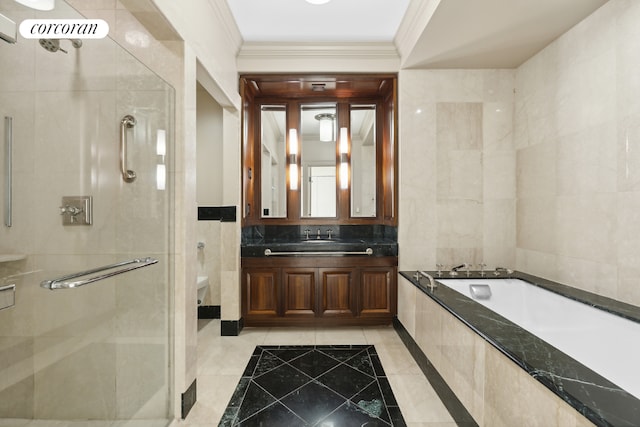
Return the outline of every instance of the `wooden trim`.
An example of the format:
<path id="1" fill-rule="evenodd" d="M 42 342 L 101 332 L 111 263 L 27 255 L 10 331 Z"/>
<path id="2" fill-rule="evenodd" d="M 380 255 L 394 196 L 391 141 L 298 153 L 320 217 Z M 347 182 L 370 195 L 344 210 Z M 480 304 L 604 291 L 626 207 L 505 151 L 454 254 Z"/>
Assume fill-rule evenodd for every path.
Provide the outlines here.
<path id="1" fill-rule="evenodd" d="M 376 224 L 397 225 L 397 112 L 394 107 L 397 94 L 397 74 L 365 74 L 361 75 L 341 74 L 247 74 L 240 78 L 243 107 L 243 205 L 242 226 L 265 224 L 277 225 L 298 224 L 355 225 L 360 224 L 372 225 Z M 338 117 L 338 127 L 350 126 L 349 107 L 351 103 L 375 103 L 377 107 L 376 124 L 376 217 L 351 217 L 351 185 L 345 190 L 340 189 L 339 180 L 336 180 L 337 211 L 335 218 L 303 217 L 300 203 L 301 181 L 297 190 L 291 190 L 287 179 L 287 218 L 262 218 L 261 211 L 260 176 L 260 138 L 259 105 L 263 103 L 287 104 L 287 145 L 288 141 L 288 129 L 293 128 L 300 130 L 300 104 L 315 102 L 336 102 Z M 325 92 L 315 92 L 308 88 L 316 81 L 328 82 L 330 87 Z M 339 148 L 336 143 L 336 168 L 339 168 Z M 298 156 L 298 169 L 302 163 Z M 249 167 L 253 173 L 249 179 Z"/>

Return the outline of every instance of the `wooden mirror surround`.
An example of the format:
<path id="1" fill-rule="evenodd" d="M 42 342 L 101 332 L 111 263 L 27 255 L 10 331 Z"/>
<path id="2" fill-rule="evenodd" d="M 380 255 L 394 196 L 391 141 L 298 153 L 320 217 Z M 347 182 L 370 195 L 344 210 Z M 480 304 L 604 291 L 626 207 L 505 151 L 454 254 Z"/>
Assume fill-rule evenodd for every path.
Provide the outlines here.
<path id="1" fill-rule="evenodd" d="M 312 223 L 335 224 L 372 224 L 397 225 L 397 169 L 396 116 L 397 80 L 395 75 L 378 74 L 364 75 L 299 75 L 270 74 L 266 75 L 243 75 L 240 79 L 240 87 L 243 104 L 242 156 L 243 186 L 243 226 L 266 224 L 279 225 Z M 309 141 L 309 128 L 318 133 L 319 124 L 309 117 L 319 120 L 323 114 L 333 121 L 332 137 Z M 349 136 L 348 149 L 340 143 Z M 295 129 L 295 135 L 291 137 L 290 129 Z M 322 197 L 316 196 L 322 188 Z"/>

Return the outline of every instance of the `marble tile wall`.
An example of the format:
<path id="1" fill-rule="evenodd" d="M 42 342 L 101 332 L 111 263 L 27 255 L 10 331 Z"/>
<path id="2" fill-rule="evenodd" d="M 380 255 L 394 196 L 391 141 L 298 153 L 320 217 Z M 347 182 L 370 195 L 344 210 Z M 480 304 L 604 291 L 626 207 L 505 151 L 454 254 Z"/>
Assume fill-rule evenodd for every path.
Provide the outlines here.
<path id="1" fill-rule="evenodd" d="M 515 151 L 513 143 L 513 102 L 514 72 L 510 70 L 401 70 L 399 77 L 400 94 L 399 131 L 400 168 L 399 217 L 400 270 L 425 269 L 442 263 L 450 267 L 464 262 L 476 264 L 484 262 L 491 268 L 497 265 L 515 265 L 515 227 L 516 223 L 515 170 Z"/>
<path id="2" fill-rule="evenodd" d="M 514 140 L 517 151 L 517 269 L 640 306 L 640 288 L 636 285 L 640 267 L 639 193 L 640 189 L 640 85 L 636 76 L 640 59 L 640 29 L 636 24 L 640 18 L 640 3 L 630 0 L 612 0 L 518 68 L 515 80 Z"/>
<path id="3" fill-rule="evenodd" d="M 209 277 L 209 287 L 207 295 L 202 305 L 221 305 L 220 293 L 221 291 L 221 279 L 220 275 L 221 265 L 221 254 L 223 248 L 221 244 L 221 231 L 222 223 L 218 221 L 197 221 L 196 228 L 199 241 L 205 242 L 205 247 L 198 251 L 198 275 L 205 275 Z"/>

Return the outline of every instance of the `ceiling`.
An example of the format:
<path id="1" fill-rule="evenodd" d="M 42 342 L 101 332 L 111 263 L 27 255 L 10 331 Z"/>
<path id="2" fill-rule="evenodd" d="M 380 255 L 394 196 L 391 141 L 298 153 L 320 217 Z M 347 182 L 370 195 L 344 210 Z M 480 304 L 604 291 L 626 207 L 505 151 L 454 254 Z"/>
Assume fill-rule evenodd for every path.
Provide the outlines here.
<path id="1" fill-rule="evenodd" d="M 407 49 L 403 47 L 402 68 L 513 68 L 518 66 L 609 0 L 332 0 L 323 5 L 312 5 L 303 0 L 227 0 L 245 42 L 394 42 L 401 26 L 413 25 L 419 34 L 415 43 Z M 415 10 L 435 9 L 426 23 L 413 23 Z M 402 21 L 407 10 L 413 14 Z"/>
<path id="2" fill-rule="evenodd" d="M 334 0 L 322 5 L 311 4 L 304 0 L 227 0 L 245 42 L 391 42 L 394 37 L 407 8 L 409 0 Z"/>

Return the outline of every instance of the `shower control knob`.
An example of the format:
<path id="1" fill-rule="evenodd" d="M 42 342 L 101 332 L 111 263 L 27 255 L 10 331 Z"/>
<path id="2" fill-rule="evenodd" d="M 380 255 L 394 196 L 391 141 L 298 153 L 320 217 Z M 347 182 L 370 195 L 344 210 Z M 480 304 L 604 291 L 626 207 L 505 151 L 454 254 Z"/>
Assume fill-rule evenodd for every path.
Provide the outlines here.
<path id="1" fill-rule="evenodd" d="M 75 216 L 83 212 L 83 209 L 79 207 L 73 206 L 61 206 L 60 209 L 60 213 L 61 215 L 68 214 L 72 216 Z"/>

